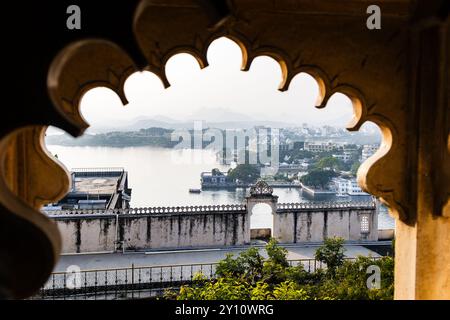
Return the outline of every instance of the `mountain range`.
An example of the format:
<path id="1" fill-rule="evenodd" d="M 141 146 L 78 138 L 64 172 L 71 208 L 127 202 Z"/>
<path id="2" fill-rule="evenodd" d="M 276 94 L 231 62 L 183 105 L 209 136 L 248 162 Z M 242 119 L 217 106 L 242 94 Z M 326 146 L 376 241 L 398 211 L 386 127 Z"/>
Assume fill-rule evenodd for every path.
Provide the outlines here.
<path id="1" fill-rule="evenodd" d="M 155 127 L 170 129 L 193 129 L 195 121 L 201 121 L 203 128 L 212 127 L 222 129 L 234 129 L 238 128 L 247 129 L 256 126 L 268 126 L 274 128 L 280 128 L 293 127 L 299 124 L 280 121 L 262 120 L 255 119 L 246 115 L 227 111 L 220 109 L 208 109 L 204 108 L 196 112 L 182 120 L 163 116 L 157 116 L 149 117 L 143 116 L 128 120 L 119 123 L 115 122 L 114 123 L 106 122 L 101 124 L 97 124 L 89 128 L 89 133 L 104 133 L 114 131 L 135 131 L 146 128 Z"/>

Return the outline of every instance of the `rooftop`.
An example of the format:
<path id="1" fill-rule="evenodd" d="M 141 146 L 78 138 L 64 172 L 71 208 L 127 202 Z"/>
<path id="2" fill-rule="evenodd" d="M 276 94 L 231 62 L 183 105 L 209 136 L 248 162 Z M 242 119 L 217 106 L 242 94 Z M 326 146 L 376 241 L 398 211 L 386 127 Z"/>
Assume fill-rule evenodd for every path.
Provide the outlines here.
<path id="1" fill-rule="evenodd" d="M 118 181 L 120 180 L 120 176 L 116 177 L 74 177 L 74 187 L 71 191 L 72 193 L 89 194 L 111 194 L 115 193 Z"/>

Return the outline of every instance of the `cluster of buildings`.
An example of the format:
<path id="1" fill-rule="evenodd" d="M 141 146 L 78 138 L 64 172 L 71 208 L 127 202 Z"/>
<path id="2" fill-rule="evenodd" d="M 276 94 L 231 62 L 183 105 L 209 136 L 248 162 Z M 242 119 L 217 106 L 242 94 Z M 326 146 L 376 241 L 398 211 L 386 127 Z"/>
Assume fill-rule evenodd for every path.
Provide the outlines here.
<path id="1" fill-rule="evenodd" d="M 335 138 L 341 138 L 349 135 L 348 130 L 344 128 L 327 125 L 319 126 L 313 126 L 304 122 L 301 126 L 289 128 L 290 133 L 303 137 L 304 140 L 324 139 Z M 363 136 L 379 136 L 379 128 L 374 124 L 372 125 L 365 125 L 358 131 L 358 135 Z"/>
<path id="2" fill-rule="evenodd" d="M 285 154 L 290 151 L 298 151 L 302 150 L 314 153 L 329 152 L 335 152 L 333 156 L 345 162 L 349 162 L 353 160 L 365 161 L 369 157 L 378 149 L 379 144 L 365 144 L 353 142 L 352 138 L 347 136 L 348 132 L 344 129 L 330 126 L 315 127 L 311 127 L 304 124 L 302 127 L 277 129 L 275 132 L 271 127 L 261 126 L 255 126 L 250 136 L 246 137 L 242 130 L 237 130 L 232 134 L 235 134 L 237 139 L 237 145 L 225 148 L 226 152 L 225 158 L 231 162 L 240 162 L 251 154 L 256 158 L 258 164 L 266 165 L 269 161 L 267 155 L 273 153 L 274 148 L 273 144 L 277 144 L 277 150 L 280 155 Z M 373 135 L 374 133 L 370 131 L 367 135 Z M 348 143 L 349 139 L 353 143 Z"/>
<path id="3" fill-rule="evenodd" d="M 330 152 L 336 150 L 337 150 L 338 146 L 336 143 L 328 142 L 305 142 L 304 145 L 304 149 L 305 151 L 309 151 L 314 153 L 325 152 Z"/>
<path id="4" fill-rule="evenodd" d="M 353 144 L 332 142 L 331 141 L 325 142 L 301 141 L 296 141 L 280 145 L 280 151 L 299 150 L 303 150 L 315 153 L 327 152 L 340 151 L 332 155 L 332 156 L 345 162 L 348 162 L 354 159 L 359 159 L 361 163 L 365 161 L 376 152 L 379 148 L 379 144 L 370 144 L 362 145 L 361 150 L 357 145 Z"/>
<path id="5" fill-rule="evenodd" d="M 300 127 L 292 128 L 288 129 L 298 135 L 305 137 L 306 139 L 320 137 L 339 137 L 349 133 L 343 128 L 339 128 L 327 125 L 314 127 L 306 123 L 303 123 Z"/>
<path id="6" fill-rule="evenodd" d="M 317 161 L 317 157 L 305 158 L 298 158 L 296 151 L 306 151 L 316 154 L 326 152 L 345 163 L 348 168 L 356 164 L 364 162 L 378 150 L 380 144 L 364 144 L 348 143 L 345 138 L 346 130 L 330 126 L 312 127 L 305 124 L 301 127 L 278 130 L 275 137 L 271 128 L 263 126 L 253 127 L 256 135 L 252 136 L 240 147 L 230 151 L 235 162 L 240 163 L 245 157 L 242 153 L 249 152 L 257 153 L 258 159 L 257 163 L 264 166 L 270 166 L 258 157 L 270 150 L 273 143 L 277 143 L 280 158 L 274 178 L 278 179 L 282 175 L 290 181 L 299 181 L 301 176 L 307 174 L 310 167 Z M 338 178 L 331 181 L 328 191 L 334 192 L 339 196 L 367 195 L 358 185 L 355 178 Z M 201 173 L 201 182 L 202 188 L 227 188 L 236 187 L 236 182 L 229 178 L 225 172 L 214 171 Z M 267 176 L 261 171 L 261 176 L 271 179 L 271 175 Z M 344 173 L 349 173 L 350 169 Z"/>

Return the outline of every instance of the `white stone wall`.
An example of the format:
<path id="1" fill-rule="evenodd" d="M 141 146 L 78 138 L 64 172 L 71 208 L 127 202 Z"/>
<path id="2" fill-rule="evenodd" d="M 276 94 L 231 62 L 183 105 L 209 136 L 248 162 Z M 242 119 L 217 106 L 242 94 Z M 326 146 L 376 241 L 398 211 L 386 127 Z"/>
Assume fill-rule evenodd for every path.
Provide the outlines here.
<path id="1" fill-rule="evenodd" d="M 249 229 L 249 221 L 246 213 L 230 213 L 194 214 L 155 216 L 134 216 L 122 217 L 119 223 L 124 225 L 123 229 L 119 228 L 119 237 L 124 240 L 125 249 L 148 249 L 171 248 L 199 247 L 206 246 L 223 246 L 248 244 L 250 241 L 247 230 Z"/>
<path id="2" fill-rule="evenodd" d="M 62 237 L 62 253 L 96 252 L 110 251 L 114 251 L 116 238 L 116 222 L 115 215 L 107 215 L 103 216 L 71 217 L 55 218 Z"/>
<path id="3" fill-rule="evenodd" d="M 273 236 L 281 243 L 297 243 L 320 242 L 325 238 L 337 236 L 352 241 L 377 240 L 378 236 L 377 214 L 375 209 L 347 208 L 331 208 L 326 210 L 318 208 L 313 210 L 276 210 L 276 200 L 264 199 L 259 198 L 258 201 L 248 201 L 247 210 L 208 212 L 168 213 L 156 214 L 152 213 L 90 214 L 71 214 L 51 217 L 57 222 L 63 239 L 63 253 L 93 252 L 99 252 L 121 250 L 133 250 L 208 247 L 214 247 L 250 244 L 250 212 L 255 204 L 265 202 L 271 206 L 273 213 Z M 368 216 L 370 233 L 366 234 L 361 232 L 361 218 L 364 214 Z"/>
<path id="4" fill-rule="evenodd" d="M 63 242 L 63 253 L 97 252 L 121 250 L 123 240 L 123 248 L 127 250 L 158 249 L 219 246 L 241 245 L 250 243 L 250 232 L 249 219 L 246 212 L 223 212 L 219 213 L 204 213 L 149 215 L 119 215 L 116 229 L 116 215 L 72 215 L 57 217 L 53 217 L 57 224 L 61 233 Z"/>
<path id="5" fill-rule="evenodd" d="M 328 237 L 341 237 L 348 241 L 364 241 L 362 240 L 375 241 L 378 239 L 378 232 L 377 217 L 375 209 L 329 209 L 331 210 L 278 212 L 274 215 L 274 225 L 273 236 L 281 243 L 321 242 Z M 370 232 L 367 234 L 361 233 L 361 215 L 368 215 L 369 219 L 369 228 Z"/>

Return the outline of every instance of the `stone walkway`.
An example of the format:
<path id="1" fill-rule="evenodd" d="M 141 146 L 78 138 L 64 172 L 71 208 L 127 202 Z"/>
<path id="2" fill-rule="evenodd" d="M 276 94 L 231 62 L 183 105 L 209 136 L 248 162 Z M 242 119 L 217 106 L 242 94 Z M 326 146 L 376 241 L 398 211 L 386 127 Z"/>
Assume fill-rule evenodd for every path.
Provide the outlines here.
<path id="1" fill-rule="evenodd" d="M 115 299 L 122 292 L 135 291 L 139 294 L 153 295 L 168 287 L 176 287 L 183 283 L 191 281 L 196 274 L 200 272 L 207 278 L 214 277 L 217 262 L 225 257 L 227 253 L 238 254 L 250 246 L 227 248 L 162 251 L 119 253 L 74 254 L 62 256 L 53 273 L 45 285 L 38 298 L 52 299 L 71 298 L 96 298 L 100 296 L 106 299 L 112 294 Z M 319 245 L 287 245 L 288 259 L 292 265 L 302 263 L 306 271 L 313 271 L 324 266 L 314 260 L 314 254 Z M 354 258 L 360 255 L 365 256 L 379 257 L 378 254 L 360 245 L 345 245 L 345 253 L 347 258 Z M 266 256 L 264 245 L 255 245 L 260 251 L 261 255 Z M 296 260 L 307 259 L 300 262 Z"/>
<path id="2" fill-rule="evenodd" d="M 73 265 L 79 266 L 81 270 L 120 268 L 124 268 L 131 267 L 133 263 L 135 267 L 150 266 L 189 264 L 194 264 L 201 263 L 206 264 L 215 263 L 222 259 L 224 259 L 227 253 L 238 254 L 244 250 L 248 249 L 248 246 L 236 248 L 204 249 L 191 250 L 163 251 L 119 253 L 78 254 L 62 255 L 54 271 L 57 272 L 62 272 L 66 270 L 68 266 Z M 318 246 L 314 245 L 307 246 L 303 245 L 291 245 L 286 247 L 288 251 L 288 260 L 307 259 L 314 259 L 314 254 Z M 350 258 L 354 258 L 360 255 L 378 257 L 377 253 L 359 245 L 345 245 L 345 255 Z M 264 248 L 260 245 L 259 250 L 262 255 L 266 256 Z"/>

